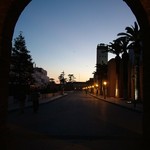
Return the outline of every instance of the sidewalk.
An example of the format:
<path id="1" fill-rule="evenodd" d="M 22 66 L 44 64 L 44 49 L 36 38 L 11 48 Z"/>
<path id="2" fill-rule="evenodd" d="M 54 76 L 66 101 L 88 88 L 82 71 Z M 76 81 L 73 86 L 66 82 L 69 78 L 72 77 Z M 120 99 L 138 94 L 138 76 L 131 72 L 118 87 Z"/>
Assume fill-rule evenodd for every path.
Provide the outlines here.
<path id="1" fill-rule="evenodd" d="M 92 96 L 101 100 L 114 104 L 122 107 L 128 109 L 138 112 L 142 113 L 143 111 L 143 104 L 141 103 L 137 103 L 135 108 L 134 105 L 134 104 L 130 102 L 132 101 L 128 101 L 116 98 L 112 97 L 106 97 L 105 100 L 103 96 L 97 96 L 93 94 L 89 94 Z"/>
<path id="2" fill-rule="evenodd" d="M 52 95 L 47 97 L 41 96 L 39 100 L 39 104 L 43 104 L 46 103 L 51 102 L 63 96 L 66 96 L 67 94 L 68 93 L 64 93 L 62 96 L 62 94 L 58 94 Z M 12 103 L 12 102 L 8 104 L 8 111 L 12 111 L 17 110 L 21 107 L 19 107 L 19 102 Z M 25 103 L 25 107 L 32 107 L 33 105 L 32 101 L 30 100 L 28 99 L 30 98 L 27 98 Z"/>

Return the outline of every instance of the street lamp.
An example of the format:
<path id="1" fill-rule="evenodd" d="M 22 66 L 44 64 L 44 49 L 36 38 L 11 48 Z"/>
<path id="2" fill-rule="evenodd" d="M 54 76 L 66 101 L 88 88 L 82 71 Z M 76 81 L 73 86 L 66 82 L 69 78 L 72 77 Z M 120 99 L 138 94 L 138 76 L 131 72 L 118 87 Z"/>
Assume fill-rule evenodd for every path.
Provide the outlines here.
<path id="1" fill-rule="evenodd" d="M 94 85 L 97 87 L 95 88 L 98 88 L 98 84 Z"/>
<path id="2" fill-rule="evenodd" d="M 107 82 L 105 81 L 103 82 L 104 94 L 104 99 L 106 99 L 106 90 Z"/>

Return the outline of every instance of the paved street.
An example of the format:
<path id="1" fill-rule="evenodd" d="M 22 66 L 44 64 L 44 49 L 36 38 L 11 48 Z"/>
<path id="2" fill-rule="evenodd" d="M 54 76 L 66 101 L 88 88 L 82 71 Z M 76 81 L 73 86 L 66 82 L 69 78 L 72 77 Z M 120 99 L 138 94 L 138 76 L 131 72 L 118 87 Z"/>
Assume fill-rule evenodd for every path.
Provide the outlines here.
<path id="1" fill-rule="evenodd" d="M 123 149 L 121 150 L 130 149 L 141 149 L 142 137 L 142 113 L 135 112 L 101 100 L 97 99 L 90 95 L 80 92 L 73 92 L 75 93 L 70 93 L 66 96 L 58 99 L 54 101 L 40 105 L 39 112 L 37 113 L 33 113 L 32 107 L 25 108 L 25 114 L 19 114 L 18 110 L 9 113 L 8 120 L 8 125 L 10 129 L 10 135 L 8 141 L 9 142 L 8 149 L 15 148 L 16 150 L 21 148 L 21 150 L 32 149 L 40 150 L 41 149 L 53 149 L 51 150 L 59 149 L 66 150 L 70 149 L 81 150 L 87 150 L 100 149 L 105 150 L 110 149 Z"/>

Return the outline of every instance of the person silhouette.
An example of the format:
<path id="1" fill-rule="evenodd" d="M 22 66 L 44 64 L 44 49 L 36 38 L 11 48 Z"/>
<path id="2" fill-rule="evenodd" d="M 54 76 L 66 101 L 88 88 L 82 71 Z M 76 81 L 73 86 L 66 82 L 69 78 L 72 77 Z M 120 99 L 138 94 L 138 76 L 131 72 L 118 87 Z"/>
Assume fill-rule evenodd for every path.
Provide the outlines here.
<path id="1" fill-rule="evenodd" d="M 33 111 L 36 113 L 38 111 L 39 107 L 39 100 L 40 94 L 37 88 L 35 86 L 33 89 L 32 87 L 31 94 L 31 99 L 33 103 Z"/>
<path id="2" fill-rule="evenodd" d="M 24 89 L 21 85 L 20 88 L 19 88 L 17 93 L 17 97 L 16 97 L 19 102 L 20 109 L 20 113 L 24 113 L 25 102 L 26 98 L 26 94 L 25 87 Z"/>

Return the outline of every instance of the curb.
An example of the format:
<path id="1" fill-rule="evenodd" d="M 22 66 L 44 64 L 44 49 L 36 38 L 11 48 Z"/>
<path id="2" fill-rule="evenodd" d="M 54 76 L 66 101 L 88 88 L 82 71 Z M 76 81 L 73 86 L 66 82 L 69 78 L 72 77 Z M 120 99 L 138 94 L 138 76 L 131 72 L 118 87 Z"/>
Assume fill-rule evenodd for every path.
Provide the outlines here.
<path id="1" fill-rule="evenodd" d="M 113 104 L 121 107 L 135 112 L 142 113 L 143 113 L 143 110 L 138 110 L 140 109 L 128 107 L 124 105 L 112 102 L 103 98 L 98 97 L 94 95 L 90 94 L 92 96 L 100 100 Z"/>

